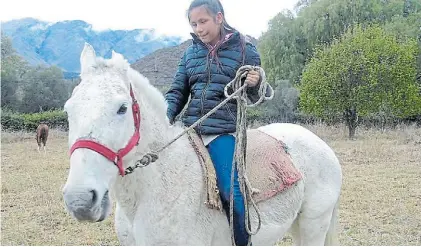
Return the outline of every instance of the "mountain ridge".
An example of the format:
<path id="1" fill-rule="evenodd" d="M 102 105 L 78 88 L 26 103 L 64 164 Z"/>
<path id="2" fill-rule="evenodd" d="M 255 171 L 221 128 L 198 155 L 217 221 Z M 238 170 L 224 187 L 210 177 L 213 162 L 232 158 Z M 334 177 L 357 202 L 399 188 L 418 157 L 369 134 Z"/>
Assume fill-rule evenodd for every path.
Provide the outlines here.
<path id="1" fill-rule="evenodd" d="M 81 20 L 70 20 L 51 23 L 32 18 L 22 18 L 24 19 L 13 20 L 1 23 L 3 34 L 11 38 L 14 50 L 33 66 L 40 65 L 44 65 L 49 66 L 54 65 L 60 68 L 68 74 L 77 74 L 80 70 L 80 64 L 79 57 L 85 42 L 90 43 L 95 49 L 98 55 L 106 58 L 110 58 L 112 50 L 122 54 L 131 64 L 156 50 L 167 47 L 176 46 L 182 42 L 181 36 L 170 36 L 158 34 L 154 29 L 110 30 L 112 29 L 100 31 L 93 30 L 91 24 Z"/>

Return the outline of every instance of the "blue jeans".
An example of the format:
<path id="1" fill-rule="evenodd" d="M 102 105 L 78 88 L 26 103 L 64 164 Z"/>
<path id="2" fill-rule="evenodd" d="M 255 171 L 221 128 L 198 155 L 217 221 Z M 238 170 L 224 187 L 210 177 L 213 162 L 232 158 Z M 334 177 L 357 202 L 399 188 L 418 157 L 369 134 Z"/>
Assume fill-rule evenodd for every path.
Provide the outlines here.
<path id="1" fill-rule="evenodd" d="M 229 220 L 230 193 L 231 187 L 231 180 L 232 164 L 234 156 L 235 144 L 235 137 L 231 135 L 227 134 L 225 135 L 221 135 L 208 144 L 207 148 L 214 164 L 217 180 L 217 185 L 219 189 L 223 207 Z M 233 193 L 234 201 L 233 219 L 234 227 L 234 236 L 236 245 L 244 246 L 247 245 L 249 236 L 245 227 L 245 214 L 244 199 L 241 193 L 238 178 L 237 170 L 235 170 L 234 177 L 234 189 Z"/>

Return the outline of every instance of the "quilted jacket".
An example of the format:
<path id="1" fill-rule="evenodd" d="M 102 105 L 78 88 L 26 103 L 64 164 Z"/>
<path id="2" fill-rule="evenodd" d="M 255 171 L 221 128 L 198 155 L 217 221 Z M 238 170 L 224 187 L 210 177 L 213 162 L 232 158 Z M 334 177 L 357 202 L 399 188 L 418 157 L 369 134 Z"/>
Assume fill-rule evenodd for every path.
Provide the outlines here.
<path id="1" fill-rule="evenodd" d="M 225 39 L 214 47 L 204 44 L 196 35 L 192 34 L 193 38 L 192 44 L 185 51 L 178 65 L 178 69 L 173 82 L 169 90 L 165 95 L 168 106 L 167 111 L 167 116 L 172 123 L 178 114 L 182 111 L 190 96 L 191 98 L 184 114 L 181 119 L 186 127 L 191 125 L 225 99 L 224 92 L 224 88 L 236 75 L 236 71 L 243 65 L 255 65 L 260 66 L 260 57 L 254 45 L 244 39 L 242 35 L 238 31 L 226 36 Z M 228 133 L 232 133 L 236 131 L 236 120 L 237 108 L 235 100 L 231 100 L 227 104 L 223 106 L 196 127 L 196 131 L 202 135 L 208 135 Z M 257 87 L 247 89 L 249 98 L 253 101 L 257 101 Z"/>

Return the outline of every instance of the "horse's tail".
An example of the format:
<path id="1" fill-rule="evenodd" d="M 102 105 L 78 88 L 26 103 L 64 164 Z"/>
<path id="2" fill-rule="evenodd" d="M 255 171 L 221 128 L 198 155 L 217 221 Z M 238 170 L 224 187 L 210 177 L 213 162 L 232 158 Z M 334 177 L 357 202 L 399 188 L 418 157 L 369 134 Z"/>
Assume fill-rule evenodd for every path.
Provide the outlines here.
<path id="1" fill-rule="evenodd" d="M 46 127 L 43 127 L 41 130 L 41 135 L 44 139 L 45 138 L 48 136 L 48 129 L 47 131 Z"/>
<path id="2" fill-rule="evenodd" d="M 37 131 L 37 142 L 40 143 L 41 143 L 41 140 L 45 146 L 48 136 L 48 126 L 44 124 L 43 124 L 41 125 L 40 125 L 38 130 Z"/>
<path id="3" fill-rule="evenodd" d="M 330 246 L 335 245 L 333 246 L 338 246 L 339 244 L 337 233 L 337 227 L 339 211 L 339 198 L 332 212 L 331 222 L 330 223 L 328 231 L 326 237 L 325 242 L 325 246 L 329 245 Z"/>
<path id="4" fill-rule="evenodd" d="M 48 137 L 48 135 L 49 129 L 47 125 L 46 124 L 42 130 L 42 133 L 44 141 L 44 145 L 46 144 Z"/>

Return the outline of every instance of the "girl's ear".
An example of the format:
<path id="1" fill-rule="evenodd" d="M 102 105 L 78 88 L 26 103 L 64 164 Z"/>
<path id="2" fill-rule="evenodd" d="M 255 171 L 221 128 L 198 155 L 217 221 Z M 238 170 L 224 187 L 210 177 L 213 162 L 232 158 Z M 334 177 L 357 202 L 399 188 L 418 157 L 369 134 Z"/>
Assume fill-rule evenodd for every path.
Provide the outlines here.
<path id="1" fill-rule="evenodd" d="M 216 16 L 216 23 L 218 24 L 222 24 L 223 22 L 223 18 L 224 20 L 223 14 L 220 12 L 218 12 Z"/>

